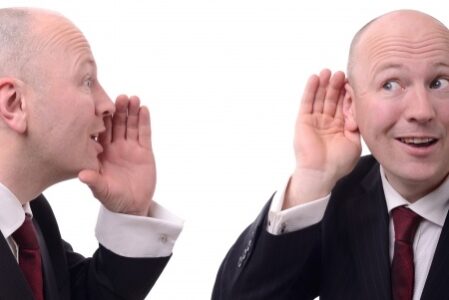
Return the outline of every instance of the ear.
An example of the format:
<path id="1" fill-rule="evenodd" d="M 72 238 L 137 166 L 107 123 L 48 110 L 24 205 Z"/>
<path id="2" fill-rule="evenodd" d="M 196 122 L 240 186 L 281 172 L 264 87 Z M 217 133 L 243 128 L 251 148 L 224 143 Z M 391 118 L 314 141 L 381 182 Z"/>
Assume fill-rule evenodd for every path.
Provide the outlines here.
<path id="1" fill-rule="evenodd" d="M 358 130 L 358 126 L 356 120 L 356 111 L 354 101 L 354 91 L 350 84 L 346 82 L 345 87 L 345 92 L 346 90 L 343 106 L 343 111 L 345 122 L 345 129 L 351 132 L 357 132 Z"/>
<path id="2" fill-rule="evenodd" d="M 18 80 L 14 78 L 0 78 L 0 117 L 4 123 L 10 127 L 13 130 L 19 133 L 23 133 L 26 131 L 27 125 L 26 113 L 22 90 L 23 88 L 23 83 Z"/>

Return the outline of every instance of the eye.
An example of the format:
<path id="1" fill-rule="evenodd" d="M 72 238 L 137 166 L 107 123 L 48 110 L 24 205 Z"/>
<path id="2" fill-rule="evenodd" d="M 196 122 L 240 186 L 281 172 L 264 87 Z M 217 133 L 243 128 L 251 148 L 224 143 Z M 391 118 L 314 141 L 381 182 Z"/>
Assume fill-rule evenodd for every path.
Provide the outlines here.
<path id="1" fill-rule="evenodd" d="M 429 87 L 432 89 L 440 89 L 445 88 L 449 86 L 449 81 L 447 79 L 443 78 L 437 78 L 431 82 Z"/>
<path id="2" fill-rule="evenodd" d="M 386 82 L 385 82 L 382 87 L 384 90 L 389 91 L 394 91 L 401 88 L 400 84 L 396 81 L 391 80 Z"/>
<path id="3" fill-rule="evenodd" d="M 89 88 L 91 88 L 93 84 L 93 80 L 90 78 L 88 78 L 84 80 L 84 85 Z"/>

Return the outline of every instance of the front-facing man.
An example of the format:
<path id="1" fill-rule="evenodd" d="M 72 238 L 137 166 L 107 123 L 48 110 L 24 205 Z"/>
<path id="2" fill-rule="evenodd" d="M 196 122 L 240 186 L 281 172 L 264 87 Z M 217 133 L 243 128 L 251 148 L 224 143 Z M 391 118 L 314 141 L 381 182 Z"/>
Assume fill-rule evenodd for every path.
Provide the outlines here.
<path id="1" fill-rule="evenodd" d="M 219 272 L 212 299 L 312 299 L 318 296 L 322 299 L 449 299 L 449 222 L 447 216 L 449 201 L 449 32 L 443 24 L 428 15 L 414 11 L 396 11 L 380 17 L 369 23 L 357 33 L 352 44 L 349 58 L 347 83 L 342 72 L 332 74 L 327 70 L 311 78 L 306 86 L 296 126 L 295 145 L 296 167 L 284 193 L 276 194 L 256 221 L 243 233 L 226 257 Z M 364 139 L 372 154 L 359 159 L 361 150 L 360 135 Z"/>
<path id="2" fill-rule="evenodd" d="M 151 144 L 151 134 L 148 109 L 140 105 L 138 97 L 118 96 L 115 106 L 98 82 L 95 62 L 89 45 L 82 33 L 69 21 L 61 15 L 37 9 L 10 9 L 0 9 L 0 145 L 0 250 L 0 299 L 143 299 L 155 282 L 170 257 L 174 241 L 181 230 L 181 223 L 152 200 L 156 181 L 155 165 Z M 85 258 L 73 252 L 70 246 L 62 240 L 54 217 L 48 203 L 41 194 L 48 187 L 58 182 L 76 177 L 87 184 L 102 205 L 96 232 L 100 246 L 92 258 Z"/>

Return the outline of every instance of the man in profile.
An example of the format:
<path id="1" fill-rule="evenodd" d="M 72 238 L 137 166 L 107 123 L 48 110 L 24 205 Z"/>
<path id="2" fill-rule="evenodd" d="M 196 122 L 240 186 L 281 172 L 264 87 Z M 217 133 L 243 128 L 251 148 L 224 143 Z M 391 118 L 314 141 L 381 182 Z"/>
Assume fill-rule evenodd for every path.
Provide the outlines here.
<path id="1" fill-rule="evenodd" d="M 149 291 L 168 262 L 175 241 L 183 224 L 152 200 L 156 182 L 155 164 L 152 150 L 149 112 L 136 97 L 119 96 L 114 105 L 98 81 L 96 66 L 89 44 L 83 35 L 69 20 L 58 14 L 42 10 L 22 8 L 0 9 L 0 152 L 0 291 L 0 299 L 143 299 Z M 74 252 L 69 244 L 62 240 L 52 211 L 42 192 L 53 184 L 76 177 L 87 184 L 102 205 L 96 230 L 96 234 L 100 245 L 92 258 L 85 258 Z"/>
<path id="2" fill-rule="evenodd" d="M 352 42 L 349 58 L 347 80 L 342 72 L 331 73 L 328 69 L 311 77 L 306 86 L 296 125 L 295 142 L 296 167 L 284 192 L 276 194 L 253 224 L 241 235 L 224 260 L 219 272 L 212 299 L 313 299 L 318 296 L 322 299 L 449 299 L 449 222 L 447 218 L 449 199 L 449 32 L 441 22 L 422 12 L 403 10 L 389 13 L 370 22 L 357 33 Z M 360 158 L 362 137 L 373 155 Z"/>

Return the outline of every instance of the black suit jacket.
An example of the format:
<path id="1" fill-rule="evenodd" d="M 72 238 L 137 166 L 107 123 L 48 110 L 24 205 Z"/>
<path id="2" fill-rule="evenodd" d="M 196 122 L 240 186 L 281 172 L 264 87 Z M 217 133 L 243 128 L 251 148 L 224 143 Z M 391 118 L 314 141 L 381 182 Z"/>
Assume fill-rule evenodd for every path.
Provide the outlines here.
<path id="1" fill-rule="evenodd" d="M 277 236 L 269 234 L 266 230 L 267 215 L 270 203 L 267 204 L 255 222 L 244 231 L 225 258 L 218 273 L 212 297 L 214 300 L 263 299 L 313 299 L 319 295 L 321 300 L 332 299 L 340 299 L 387 300 L 392 299 L 391 292 L 389 246 L 389 218 L 377 161 L 371 155 L 361 159 L 354 171 L 338 182 L 334 189 L 322 221 L 305 229 Z M 449 299 L 449 222 L 447 216 L 425 285 L 421 299 L 426 300 Z"/>
<path id="2" fill-rule="evenodd" d="M 34 223 L 36 227 L 42 255 L 44 279 L 44 291 L 46 300 L 73 299 L 144 299 L 146 295 L 154 284 L 170 258 L 126 258 L 115 254 L 100 245 L 92 258 L 85 258 L 73 251 L 69 244 L 62 240 L 59 231 L 56 220 L 46 199 L 42 195 L 31 202 Z M 0 300 L 33 300 L 31 291 L 4 237 L 0 234 Z"/>

